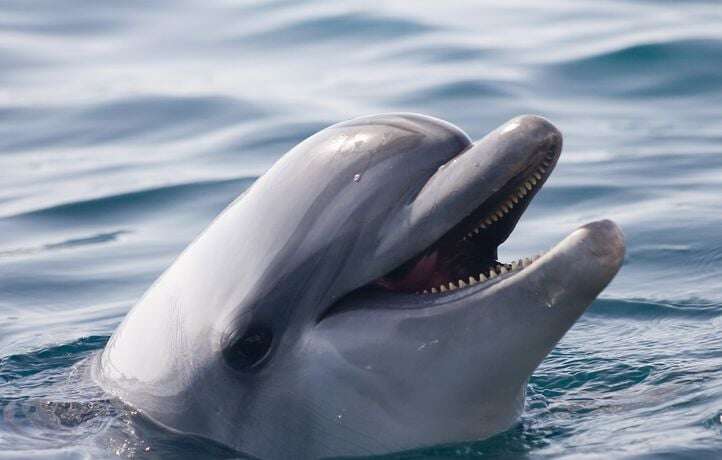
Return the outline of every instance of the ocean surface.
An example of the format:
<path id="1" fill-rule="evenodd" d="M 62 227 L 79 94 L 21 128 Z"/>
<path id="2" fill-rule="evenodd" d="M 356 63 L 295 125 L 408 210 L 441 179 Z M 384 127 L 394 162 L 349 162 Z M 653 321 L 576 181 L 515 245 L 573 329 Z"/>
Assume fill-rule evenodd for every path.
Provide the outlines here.
<path id="1" fill-rule="evenodd" d="M 551 119 L 566 136 L 561 162 L 499 254 L 506 260 L 545 250 L 582 223 L 605 217 L 615 219 L 627 233 L 628 253 L 620 274 L 531 377 L 526 411 L 517 427 L 489 440 L 435 448 L 389 457 L 408 459 L 476 458 L 577 459 L 722 459 L 722 5 L 716 1 L 571 2 L 567 1 L 396 1 L 334 2 L 160 1 L 0 0 L 0 458 L 231 458 L 239 455 L 211 442 L 166 432 L 106 396 L 85 377 L 84 359 L 102 348 L 115 328 L 143 292 L 210 220 L 293 145 L 329 124 L 368 113 L 416 111 L 445 119 L 478 138 L 516 114 L 535 113 Z"/>

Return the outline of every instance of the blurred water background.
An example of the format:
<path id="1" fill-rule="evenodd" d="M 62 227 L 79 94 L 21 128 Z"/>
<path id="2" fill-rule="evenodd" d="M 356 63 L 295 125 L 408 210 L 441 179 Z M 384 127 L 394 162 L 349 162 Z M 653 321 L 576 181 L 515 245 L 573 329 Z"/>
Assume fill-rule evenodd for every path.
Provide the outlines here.
<path id="1" fill-rule="evenodd" d="M 366 113 L 416 111 L 450 120 L 476 138 L 518 113 L 538 113 L 554 121 L 566 136 L 560 165 L 500 252 L 507 259 L 544 250 L 582 223 L 604 217 L 614 218 L 626 231 L 629 255 L 619 276 L 530 379 L 527 411 L 517 428 L 489 440 L 404 454 L 398 458 L 722 458 L 722 5 L 716 1 L 477 2 L 399 1 L 330 2 L 160 1 L 0 0 L 0 414 L 0 458 L 224 458 L 238 455 L 206 441 L 165 433 L 101 394 L 83 378 L 82 359 L 102 347 L 122 317 L 155 278 L 212 218 L 294 144 L 327 125 Z"/>

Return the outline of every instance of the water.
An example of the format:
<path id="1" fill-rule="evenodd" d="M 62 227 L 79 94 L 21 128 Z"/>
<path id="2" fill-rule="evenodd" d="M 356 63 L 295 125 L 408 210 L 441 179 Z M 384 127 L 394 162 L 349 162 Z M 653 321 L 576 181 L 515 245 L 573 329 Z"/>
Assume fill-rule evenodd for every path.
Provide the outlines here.
<path id="1" fill-rule="evenodd" d="M 296 142 L 331 123 L 359 115 L 387 111 L 417 111 L 448 119 L 476 138 L 517 113 L 539 113 L 553 120 L 565 134 L 565 149 L 559 166 L 500 253 L 507 259 L 544 250 L 581 223 L 606 216 L 621 223 L 628 238 L 628 256 L 620 275 L 537 370 L 530 383 L 527 411 L 517 427 L 490 440 L 405 454 L 400 458 L 721 458 L 722 454 L 722 7 L 716 2 L 612 2 L 512 1 L 494 7 L 473 2 L 174 2 L 83 2 L 76 0 L 4 0 L 0 2 L 0 411 L 0 458 L 98 458 L 114 456 L 148 458 L 220 458 L 238 455 L 210 442 L 166 433 L 103 395 L 84 378 L 83 359 L 102 346 L 126 312 L 161 271 L 216 214 Z"/>

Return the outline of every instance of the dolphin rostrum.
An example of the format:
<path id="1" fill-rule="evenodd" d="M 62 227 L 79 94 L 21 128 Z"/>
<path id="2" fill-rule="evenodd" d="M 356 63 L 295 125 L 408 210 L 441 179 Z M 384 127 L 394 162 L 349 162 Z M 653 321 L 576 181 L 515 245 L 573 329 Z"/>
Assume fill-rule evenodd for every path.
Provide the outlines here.
<path id="1" fill-rule="evenodd" d="M 562 148 L 562 134 L 546 119 L 529 115 L 514 118 L 475 143 L 448 122 L 421 115 L 401 113 L 362 117 L 331 126 L 299 143 L 228 207 L 185 250 L 130 311 L 94 364 L 94 375 L 100 385 L 159 424 L 177 431 L 209 438 L 257 458 L 279 459 L 380 454 L 445 443 L 482 439 L 512 427 L 522 411 L 527 380 L 533 371 L 618 271 L 625 255 L 622 231 L 608 219 L 580 227 L 540 257 L 506 263 L 497 261 L 497 247 L 507 239 L 531 200 L 554 168 Z"/>

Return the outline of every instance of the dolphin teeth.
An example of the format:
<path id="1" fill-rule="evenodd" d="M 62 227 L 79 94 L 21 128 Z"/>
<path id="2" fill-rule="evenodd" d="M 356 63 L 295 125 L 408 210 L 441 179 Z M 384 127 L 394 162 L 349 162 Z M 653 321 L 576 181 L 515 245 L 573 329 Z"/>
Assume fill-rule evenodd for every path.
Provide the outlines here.
<path id="1" fill-rule="evenodd" d="M 535 177 L 533 177 L 529 179 L 528 183 L 531 183 L 532 185 L 536 185 L 538 181 L 537 180 Z"/>
<path id="2" fill-rule="evenodd" d="M 453 282 L 449 282 L 448 285 L 449 290 L 453 290 L 457 289 L 457 287 Z"/>
<path id="3" fill-rule="evenodd" d="M 498 210 L 497 210 L 495 214 L 499 219 L 503 218 L 504 214 L 502 211 Z"/>
<path id="4" fill-rule="evenodd" d="M 478 282 L 473 276 L 469 276 L 469 285 L 473 285 L 478 283 Z"/>
<path id="5" fill-rule="evenodd" d="M 515 195 L 512 195 L 511 201 L 512 199 L 513 203 L 517 204 L 519 202 L 519 198 Z"/>
<path id="6" fill-rule="evenodd" d="M 513 208 L 514 204 L 512 201 L 512 199 L 510 199 L 506 201 L 505 204 L 510 211 Z"/>
<path id="7" fill-rule="evenodd" d="M 491 226 L 492 224 L 492 222 L 490 218 L 486 218 L 484 222 L 487 226 Z"/>
<path id="8" fill-rule="evenodd" d="M 492 269 L 489 274 L 489 279 L 492 279 L 498 276 L 498 274 Z"/>
<path id="9" fill-rule="evenodd" d="M 480 230 L 480 228 L 476 228 L 474 231 L 475 234 L 479 234 Z"/>
<path id="10" fill-rule="evenodd" d="M 504 213 L 508 213 L 510 209 L 509 208 L 506 204 L 507 203 L 503 203 L 501 206 L 501 208 Z"/>
<path id="11" fill-rule="evenodd" d="M 500 274 L 503 274 L 508 272 L 509 270 L 506 268 L 508 267 L 502 266 L 500 270 Z"/>
<path id="12" fill-rule="evenodd" d="M 527 190 L 531 191 L 533 187 L 531 183 L 532 182 L 527 181 L 524 185 L 525 186 Z"/>
<path id="13" fill-rule="evenodd" d="M 438 292 L 437 288 L 433 287 L 431 289 L 431 293 L 436 293 Z"/>
<path id="14" fill-rule="evenodd" d="M 534 176 L 537 180 L 541 180 L 542 179 L 542 175 L 538 172 L 536 172 L 533 174 Z"/>
<path id="15" fill-rule="evenodd" d="M 494 222 L 496 222 L 500 219 L 494 214 L 491 215 L 491 220 Z"/>
<path id="16" fill-rule="evenodd" d="M 488 279 L 486 275 L 484 273 L 480 273 L 479 276 L 479 282 L 482 282 L 487 280 Z"/>
<path id="17" fill-rule="evenodd" d="M 427 291 L 426 289 L 422 291 L 421 294 L 425 295 L 428 294 L 428 289 Z"/>
<path id="18" fill-rule="evenodd" d="M 520 265 L 518 261 L 513 261 L 511 264 L 511 271 L 514 271 L 518 269 Z"/>
<path id="19" fill-rule="evenodd" d="M 486 229 L 486 226 L 483 222 L 480 226 L 480 228 L 485 229 Z"/>
<path id="20" fill-rule="evenodd" d="M 439 289 L 440 289 L 440 292 L 445 292 L 447 291 L 447 287 L 445 285 L 441 285 Z"/>
<path id="21" fill-rule="evenodd" d="M 459 289 L 460 288 L 462 288 L 467 286 L 467 285 L 463 280 L 459 279 L 458 282 Z"/>

